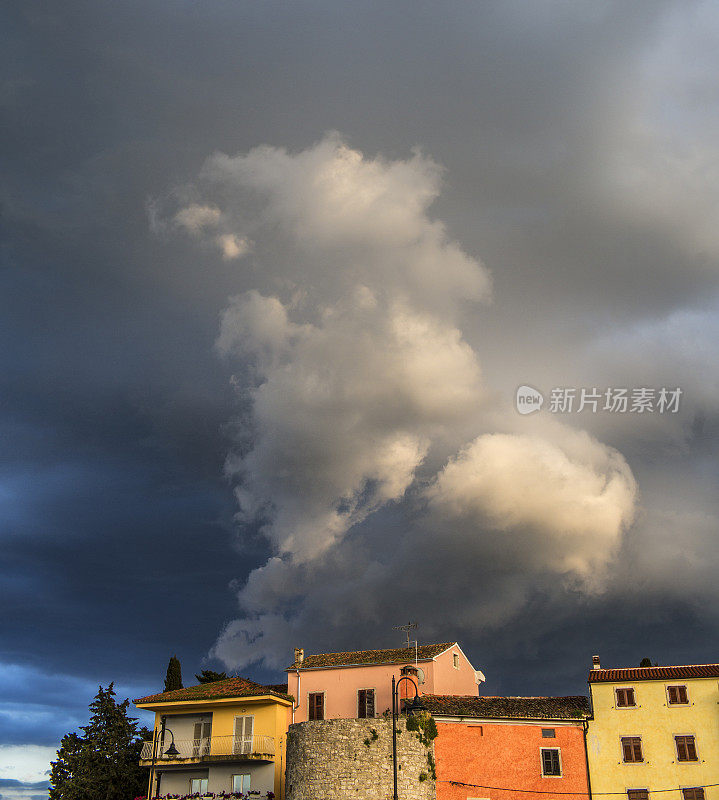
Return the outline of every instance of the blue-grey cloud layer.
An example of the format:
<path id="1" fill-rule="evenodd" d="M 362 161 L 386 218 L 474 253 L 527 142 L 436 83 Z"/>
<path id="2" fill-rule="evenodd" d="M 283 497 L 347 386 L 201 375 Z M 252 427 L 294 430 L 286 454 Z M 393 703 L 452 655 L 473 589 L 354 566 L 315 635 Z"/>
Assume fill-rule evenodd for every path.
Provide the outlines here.
<path id="1" fill-rule="evenodd" d="M 521 383 L 685 381 L 689 413 L 679 426 L 628 430 L 618 420 L 587 420 L 583 427 L 628 458 L 647 511 L 625 543 L 628 566 L 617 568 L 610 597 L 556 596 L 541 583 L 532 586 L 523 614 L 501 631 L 466 637 L 466 649 L 490 677 L 494 691 L 581 691 L 587 655 L 599 648 L 609 661 L 631 663 L 646 655 L 663 662 L 716 660 L 704 643 L 716 635 L 716 620 L 700 599 L 716 557 L 716 388 L 711 331 L 716 326 L 717 248 L 711 223 L 715 205 L 710 169 L 718 117 L 714 81 L 717 21 L 711 7 L 692 3 L 505 3 L 498 5 L 412 3 L 130 2 L 117 6 L 70 1 L 56 7 L 32 0 L 3 7 L 0 104 L 4 135 L 0 197 L 0 495 L 1 713 L 13 717 L 12 742 L 52 744 L 83 720 L 97 683 L 117 680 L 129 692 L 159 689 L 168 657 L 177 651 L 190 675 L 236 610 L 227 584 L 266 562 L 271 550 L 255 529 L 233 526 L 234 499 L 222 472 L 237 407 L 228 368 L 212 351 L 227 298 L 257 286 L 259 278 L 182 238 L 150 230 L 147 203 L 193 180 L 209 154 L 246 152 L 262 142 L 302 151 L 334 129 L 365 154 L 404 159 L 417 143 L 445 168 L 446 185 L 432 212 L 447 223 L 450 235 L 493 274 L 494 303 L 460 321 L 467 341 L 477 350 L 487 385 L 508 396 Z M 448 597 L 416 589 L 434 585 L 435 575 L 420 558 L 407 570 L 406 516 L 393 507 L 379 512 L 356 536 L 367 548 L 336 553 L 319 571 L 366 562 L 378 608 L 361 624 L 338 613 L 321 634 L 306 632 L 309 649 L 389 643 L 395 620 L 382 599 L 400 596 L 404 611 L 425 617 L 425 635 L 455 636 L 452 617 L 475 573 L 455 571 L 444 626 L 428 621 Z M 511 571 L 478 569 L 487 585 L 504 585 Z M 397 532 L 397 552 L 384 555 L 386 532 Z M 338 598 L 331 584 L 308 608 Z"/>

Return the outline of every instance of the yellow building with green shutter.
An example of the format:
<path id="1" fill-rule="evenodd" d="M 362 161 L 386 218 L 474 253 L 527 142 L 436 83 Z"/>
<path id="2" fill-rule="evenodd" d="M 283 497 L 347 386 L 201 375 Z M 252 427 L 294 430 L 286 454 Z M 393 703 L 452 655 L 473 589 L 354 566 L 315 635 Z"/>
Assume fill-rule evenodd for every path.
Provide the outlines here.
<path id="1" fill-rule="evenodd" d="M 133 701 L 138 708 L 155 712 L 154 740 L 144 744 L 140 764 L 149 767 L 149 797 L 175 795 L 241 792 L 253 792 L 264 798 L 271 791 L 278 800 L 284 799 L 284 760 L 287 730 L 291 720 L 292 698 L 279 686 L 264 686 L 242 678 L 237 677 L 140 698 Z"/>
<path id="2" fill-rule="evenodd" d="M 719 800 L 719 664 L 634 668 L 602 669 L 597 655 L 589 679 L 593 717 L 588 724 L 587 749 L 592 795 L 597 800 L 623 794 L 632 800 L 687 800 Z"/>

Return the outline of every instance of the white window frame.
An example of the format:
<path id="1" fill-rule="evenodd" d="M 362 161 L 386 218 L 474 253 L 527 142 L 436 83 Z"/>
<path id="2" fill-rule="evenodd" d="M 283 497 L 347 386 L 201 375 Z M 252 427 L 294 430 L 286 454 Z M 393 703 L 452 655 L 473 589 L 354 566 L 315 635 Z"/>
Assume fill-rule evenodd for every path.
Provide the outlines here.
<path id="1" fill-rule="evenodd" d="M 620 763 L 625 764 L 642 764 L 646 765 L 648 763 L 646 755 L 644 739 L 642 735 L 620 735 L 619 739 L 620 753 Z M 623 739 L 626 738 L 638 738 L 640 741 L 640 747 L 642 758 L 641 760 L 626 761 L 624 758 L 624 752 Z M 676 742 L 675 744 L 675 753 L 676 751 Z M 641 789 L 647 787 L 638 787 Z"/>
<path id="2" fill-rule="evenodd" d="M 680 786 L 680 796 L 681 794 L 680 800 L 684 800 L 684 790 L 689 789 L 697 789 L 699 788 L 704 790 L 704 795 L 706 800 L 707 796 L 706 787 L 702 786 L 690 785 L 685 786 Z M 688 763 L 693 763 L 692 761 Z"/>
<path id="3" fill-rule="evenodd" d="M 540 747 L 540 773 L 542 777 L 551 778 L 563 778 L 563 767 L 561 749 L 560 747 Z M 545 751 L 555 751 L 558 753 L 559 765 L 559 775 L 549 775 L 544 773 L 544 767 L 543 752 Z"/>
<path id="4" fill-rule="evenodd" d="M 323 702 L 322 706 L 323 710 L 323 717 L 321 721 L 327 720 L 326 691 L 322 690 L 323 691 L 308 691 L 306 699 L 307 701 L 307 720 L 312 722 L 310 715 L 310 704 L 309 697 L 310 695 L 321 694 L 323 697 Z"/>
<path id="5" fill-rule="evenodd" d="M 702 763 L 697 743 L 697 737 L 695 733 L 691 732 L 686 732 L 682 733 L 673 733 L 672 735 L 674 746 L 674 750 L 677 764 L 685 765 L 686 764 L 698 764 Z M 680 760 L 678 750 L 676 739 L 677 736 L 690 737 L 693 739 L 696 758 L 692 760 Z M 694 787 L 686 787 L 689 788 L 696 788 Z"/>
<path id="6" fill-rule="evenodd" d="M 235 714 L 233 720 L 233 755 L 248 755 L 252 753 L 253 744 L 255 733 L 255 714 Z M 241 748 L 238 752 L 236 749 L 237 745 L 237 720 L 243 718 L 252 718 L 252 735 L 249 737 L 243 735 Z M 245 751 L 244 746 L 244 742 L 249 738 L 249 750 Z"/>
<path id="7" fill-rule="evenodd" d="M 209 789 L 208 785 L 209 777 L 204 777 L 202 778 L 190 778 L 190 789 L 189 793 L 192 794 L 199 792 L 201 796 L 209 793 Z M 198 781 L 200 782 L 200 788 L 197 790 L 193 790 L 193 782 Z M 205 783 L 205 787 L 203 791 L 202 784 L 203 780 Z"/>
<path id="8" fill-rule="evenodd" d="M 685 684 L 672 683 L 665 685 L 667 707 L 687 707 L 691 705 L 690 698 L 689 700 L 688 686 Z M 670 701 L 669 690 L 671 688 L 678 688 L 680 687 L 684 688 L 687 698 L 687 703 L 673 703 Z M 694 787 L 686 787 L 689 788 L 696 788 Z"/>
<path id="9" fill-rule="evenodd" d="M 458 670 L 460 669 L 460 658 L 459 654 L 455 653 L 453 653 L 453 667 Z"/>
<path id="10" fill-rule="evenodd" d="M 632 686 L 614 686 L 614 705 L 615 709 L 620 710 L 624 710 L 635 709 L 638 707 L 636 687 Z M 618 690 L 628 690 L 631 689 L 633 693 L 634 701 L 634 705 L 629 705 L 621 706 L 618 704 L 617 693 Z"/>
<path id="11" fill-rule="evenodd" d="M 377 694 L 376 687 L 360 687 L 357 689 L 356 700 L 356 707 L 359 712 L 359 695 L 360 691 L 372 691 L 374 694 L 374 703 L 373 701 L 374 709 L 374 713 L 372 717 L 363 717 L 367 719 L 377 718 L 377 709 L 376 705 L 377 699 Z"/>
<path id="12" fill-rule="evenodd" d="M 231 791 L 234 792 L 238 791 L 244 793 L 250 792 L 251 786 L 251 773 L 234 773 L 231 777 Z M 235 778 L 240 778 L 240 788 L 235 787 Z M 247 780 L 247 786 L 245 786 L 245 777 Z"/>

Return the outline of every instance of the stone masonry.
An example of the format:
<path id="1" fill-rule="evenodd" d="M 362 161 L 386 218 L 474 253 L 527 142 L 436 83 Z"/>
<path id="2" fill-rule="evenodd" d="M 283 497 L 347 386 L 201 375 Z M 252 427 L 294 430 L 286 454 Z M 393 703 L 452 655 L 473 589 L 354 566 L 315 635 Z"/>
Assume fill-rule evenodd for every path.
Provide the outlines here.
<path id="1" fill-rule="evenodd" d="M 381 717 L 368 719 L 344 719 L 302 722 L 290 726 L 287 739 L 286 800 L 391 800 L 393 795 L 392 742 L 392 720 Z M 419 741 L 417 732 L 406 729 L 406 720 L 401 718 L 397 720 L 398 796 L 402 800 L 436 800 L 435 782 L 433 778 L 434 742 L 426 746 Z"/>

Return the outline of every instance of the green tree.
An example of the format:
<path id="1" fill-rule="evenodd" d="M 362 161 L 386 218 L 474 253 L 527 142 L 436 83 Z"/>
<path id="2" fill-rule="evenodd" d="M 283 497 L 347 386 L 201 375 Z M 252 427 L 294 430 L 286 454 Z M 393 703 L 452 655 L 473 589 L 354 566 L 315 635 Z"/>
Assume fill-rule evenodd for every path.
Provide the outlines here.
<path id="1" fill-rule="evenodd" d="M 180 662 L 176 655 L 173 655 L 169 661 L 165 681 L 164 691 L 169 691 L 183 688 Z"/>
<path id="2" fill-rule="evenodd" d="M 225 672 L 217 672 L 210 670 L 202 670 L 200 674 L 195 674 L 196 679 L 202 684 L 214 682 L 227 679 L 228 677 Z"/>
<path id="3" fill-rule="evenodd" d="M 145 793 L 148 779 L 147 770 L 138 765 L 143 739 L 152 735 L 146 729 L 138 730 L 138 720 L 127 716 L 129 699 L 117 704 L 113 683 L 106 689 L 100 686 L 97 694 L 89 707 L 91 713 L 89 725 L 81 727 L 82 735 L 72 732 L 63 737 L 57 760 L 51 763 L 49 800 L 130 800 Z"/>
<path id="4" fill-rule="evenodd" d="M 657 666 L 656 662 L 652 663 L 652 659 L 646 657 L 641 659 L 641 661 L 639 665 L 640 668 L 644 668 L 648 667 Z"/>

